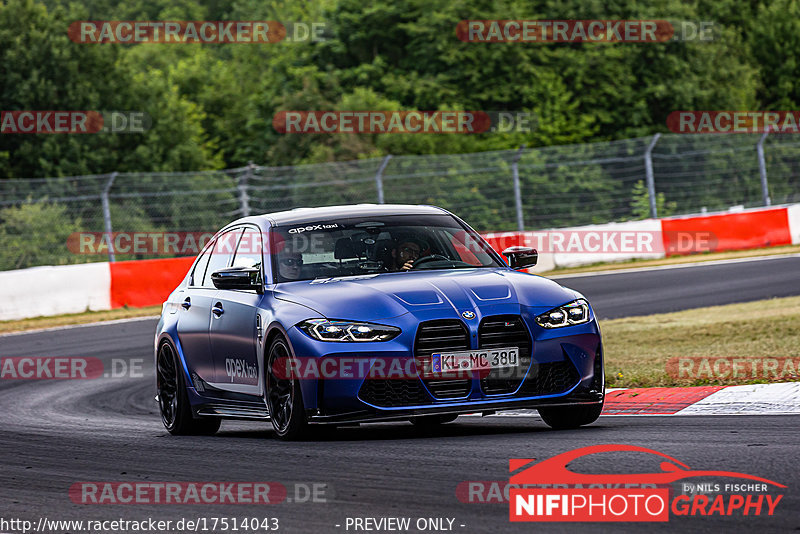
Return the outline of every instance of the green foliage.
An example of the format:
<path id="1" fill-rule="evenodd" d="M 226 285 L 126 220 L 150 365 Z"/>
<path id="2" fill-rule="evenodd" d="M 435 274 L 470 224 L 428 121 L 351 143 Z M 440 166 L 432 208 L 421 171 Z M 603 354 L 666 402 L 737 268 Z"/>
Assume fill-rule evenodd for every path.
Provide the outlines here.
<path id="1" fill-rule="evenodd" d="M 755 109 L 761 106 L 792 108 L 798 101 L 794 82 L 800 69 L 795 58 L 800 31 L 800 5 L 794 0 L 760 4 L 722 0 L 687 4 L 676 0 L 660 3 L 541 0 L 532 3 L 520 0 L 405 0 L 365 4 L 359 0 L 328 0 L 317 2 L 198 0 L 88 0 L 79 5 L 63 0 L 9 0 L 0 5 L 0 97 L 4 109 L 112 109 L 146 111 L 153 119 L 152 129 L 144 134 L 76 136 L 61 135 L 3 136 L 0 140 L 0 177 L 59 176 L 116 171 L 193 170 L 241 166 L 252 160 L 269 166 L 375 157 L 387 154 L 448 154 L 554 145 L 645 136 L 664 129 L 667 114 L 684 109 Z M 278 111 L 311 109 L 485 110 L 531 112 L 537 116 L 537 127 L 531 132 L 467 135 L 281 135 L 272 128 L 272 119 Z M 663 19 L 715 23 L 714 39 L 650 44 L 549 44 L 463 43 L 455 37 L 456 22 L 466 19 Z M 271 20 L 325 23 L 324 40 L 267 44 L 202 45 L 198 44 L 90 45 L 70 42 L 65 31 L 71 21 L 84 20 Z"/>
<path id="2" fill-rule="evenodd" d="M 87 19 L 89 13 L 84 7 L 60 5 L 51 10 L 30 0 L 10 0 L 0 6 L 0 100 L 3 110 L 48 110 L 143 111 L 152 118 L 152 129 L 142 134 L 68 134 L 0 135 L 0 177 L 67 176 L 115 171 L 185 170 L 220 167 L 224 162 L 217 155 L 217 148 L 202 128 L 204 113 L 199 104 L 180 94 L 178 88 L 160 71 L 131 60 L 129 52 L 136 49 L 109 45 L 78 44 L 69 40 L 67 32 L 70 22 Z"/>
<path id="3" fill-rule="evenodd" d="M 631 194 L 632 200 L 630 205 L 632 218 L 634 220 L 650 218 L 651 214 L 650 209 L 650 198 L 648 190 L 643 180 L 640 180 L 635 183 Z M 656 208 L 658 217 L 666 217 L 675 213 L 676 205 L 675 201 L 667 202 L 664 192 L 656 192 Z"/>
<path id="4" fill-rule="evenodd" d="M 16 269 L 33 265 L 55 265 L 75 262 L 67 248 L 68 237 L 74 232 L 80 231 L 80 221 L 73 221 L 68 217 L 64 206 L 44 203 L 36 203 L 7 208 L 0 210 L 0 252 L 0 270 Z"/>
<path id="5" fill-rule="evenodd" d="M 778 0 L 761 5 L 755 17 L 749 25 L 750 29 L 747 41 L 748 47 L 755 64 L 759 66 L 761 78 L 761 97 L 767 109 L 782 110 L 796 110 L 800 99 L 800 90 L 795 82 L 800 74 L 800 59 L 797 54 L 800 49 L 800 4 L 795 0 Z"/>

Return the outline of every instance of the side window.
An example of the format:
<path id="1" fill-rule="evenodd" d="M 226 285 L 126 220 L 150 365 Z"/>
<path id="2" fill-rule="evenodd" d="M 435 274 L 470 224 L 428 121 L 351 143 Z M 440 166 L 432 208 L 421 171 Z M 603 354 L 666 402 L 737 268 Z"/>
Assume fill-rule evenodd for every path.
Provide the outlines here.
<path id="1" fill-rule="evenodd" d="M 212 247 L 210 247 L 210 257 L 203 281 L 202 286 L 208 288 L 215 288 L 211 279 L 211 273 L 229 266 L 238 242 L 242 232 L 241 228 L 235 228 L 219 236 Z"/>
<path id="2" fill-rule="evenodd" d="M 245 267 L 250 268 L 255 267 L 260 268 L 262 263 L 262 239 L 260 231 L 254 228 L 249 227 L 244 230 L 235 254 L 232 267 Z"/>
<path id="3" fill-rule="evenodd" d="M 203 252 L 200 258 L 196 263 L 193 271 L 190 286 L 201 286 L 205 272 L 211 255 L 213 245 L 206 248 Z"/>

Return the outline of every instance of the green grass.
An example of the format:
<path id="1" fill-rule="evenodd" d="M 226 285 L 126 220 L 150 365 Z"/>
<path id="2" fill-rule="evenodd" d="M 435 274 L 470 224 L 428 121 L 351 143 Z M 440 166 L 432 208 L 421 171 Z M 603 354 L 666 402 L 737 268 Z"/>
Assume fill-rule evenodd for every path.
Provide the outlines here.
<path id="1" fill-rule="evenodd" d="M 704 380 L 680 379 L 670 376 L 666 369 L 667 360 L 674 357 L 783 358 L 800 358 L 800 296 L 696 309 L 673 313 L 609 320 L 600 322 L 604 341 L 607 387 L 633 387 L 742 384 L 768 381 L 763 379 L 730 378 L 721 380 Z M 800 380 L 797 376 L 787 380 Z"/>
<path id="2" fill-rule="evenodd" d="M 155 316 L 160 315 L 161 305 L 141 308 L 123 308 L 106 311 L 89 311 L 81 313 L 7 321 L 0 321 L 0 333 L 7 333 L 63 326 L 85 324 L 96 322 L 138 317 Z"/>

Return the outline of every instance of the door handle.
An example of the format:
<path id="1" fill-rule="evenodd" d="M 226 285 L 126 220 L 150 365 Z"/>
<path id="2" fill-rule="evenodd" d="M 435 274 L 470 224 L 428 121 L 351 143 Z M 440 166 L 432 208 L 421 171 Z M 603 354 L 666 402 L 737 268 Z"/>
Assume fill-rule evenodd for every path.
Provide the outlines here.
<path id="1" fill-rule="evenodd" d="M 224 315 L 224 310 L 221 302 L 216 302 L 218 303 L 215 303 L 211 310 L 213 314 L 217 317 L 220 317 L 223 313 Z"/>
<path id="2" fill-rule="evenodd" d="M 189 310 L 189 309 L 191 306 L 191 301 L 190 297 L 187 297 L 183 302 L 181 305 L 181 307 L 185 310 Z"/>

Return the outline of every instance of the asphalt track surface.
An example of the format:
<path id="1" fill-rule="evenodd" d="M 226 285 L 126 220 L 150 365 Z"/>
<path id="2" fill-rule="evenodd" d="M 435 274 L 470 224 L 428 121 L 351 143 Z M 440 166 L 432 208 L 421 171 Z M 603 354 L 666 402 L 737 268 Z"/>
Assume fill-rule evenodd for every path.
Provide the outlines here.
<path id="1" fill-rule="evenodd" d="M 153 398 L 152 338 L 156 321 L 150 319 L 0 337 L 0 356 L 78 356 L 102 358 L 107 370 L 112 360 L 143 361 L 142 376 L 88 380 L 0 381 L 0 519 L 20 518 L 36 522 L 42 517 L 61 520 L 160 519 L 169 520 L 223 517 L 277 517 L 281 532 L 356 532 L 345 528 L 347 517 L 411 517 L 453 518 L 453 532 L 613 531 L 758 532 L 800 531 L 800 416 L 647 417 L 603 416 L 596 424 L 574 431 L 550 431 L 538 417 L 464 417 L 431 433 L 422 433 L 407 423 L 368 425 L 338 429 L 311 442 L 285 443 L 275 439 L 268 423 L 225 422 L 216 437 L 171 437 L 162 427 Z M 462 481 L 507 481 L 509 458 L 545 458 L 579 447 L 604 443 L 620 443 L 643 446 L 668 454 L 696 469 L 736 471 L 760 476 L 788 486 L 773 517 L 671 517 L 669 523 L 555 524 L 513 524 L 508 522 L 508 504 L 460 502 L 455 490 Z M 649 313 L 800 293 L 798 257 L 762 261 L 566 279 L 562 282 L 585 293 L 602 317 Z M 269 505 L 78 505 L 67 496 L 71 484 L 83 481 L 122 482 L 214 481 L 269 481 L 284 484 L 294 502 Z M 616 454 L 582 458 L 569 467 L 585 473 L 630 473 L 659 472 L 658 461 L 644 454 Z M 314 483 L 325 484 L 325 502 L 296 502 L 295 488 Z"/>
<path id="2" fill-rule="evenodd" d="M 600 319 L 673 312 L 694 308 L 800 295 L 800 255 L 766 257 L 759 259 L 730 260 L 705 264 L 690 264 L 637 270 L 628 272 L 587 275 L 572 275 L 553 278 L 562 284 L 586 295 Z"/>

